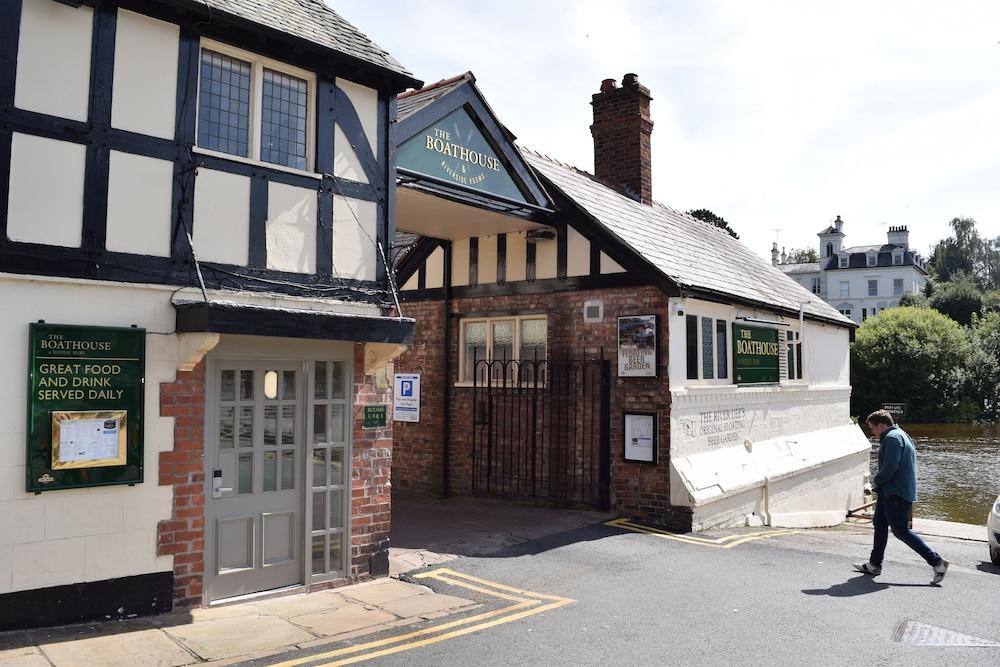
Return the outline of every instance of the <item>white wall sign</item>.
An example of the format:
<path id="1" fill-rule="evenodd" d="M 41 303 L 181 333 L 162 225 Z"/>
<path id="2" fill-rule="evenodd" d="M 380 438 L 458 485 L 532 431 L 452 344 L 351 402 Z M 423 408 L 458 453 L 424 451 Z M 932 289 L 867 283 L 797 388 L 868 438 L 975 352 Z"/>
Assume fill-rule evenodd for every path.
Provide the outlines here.
<path id="1" fill-rule="evenodd" d="M 394 387 L 393 420 L 403 422 L 420 422 L 420 374 L 402 374 L 396 373 L 394 377 Z"/>
<path id="2" fill-rule="evenodd" d="M 624 457 L 625 461 L 655 463 L 657 446 L 657 417 L 655 413 L 625 413 L 623 434 L 624 446 Z"/>
<path id="3" fill-rule="evenodd" d="M 618 377 L 656 377 L 658 362 L 658 324 L 656 315 L 637 315 L 618 317 Z"/>

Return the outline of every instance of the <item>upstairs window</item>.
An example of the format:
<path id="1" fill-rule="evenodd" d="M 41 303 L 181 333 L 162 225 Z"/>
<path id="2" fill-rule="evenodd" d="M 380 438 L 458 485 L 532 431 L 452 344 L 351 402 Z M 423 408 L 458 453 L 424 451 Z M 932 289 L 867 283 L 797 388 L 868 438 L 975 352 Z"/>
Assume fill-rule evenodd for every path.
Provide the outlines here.
<path id="1" fill-rule="evenodd" d="M 244 52 L 217 45 L 202 49 L 200 66 L 197 143 L 200 148 L 300 170 L 309 170 L 311 159 L 311 90 L 313 78 L 309 73 Z"/>
<path id="2" fill-rule="evenodd" d="M 877 254 L 873 252 L 867 254 L 867 266 L 872 267 L 877 266 Z"/>
<path id="3" fill-rule="evenodd" d="M 878 296 L 878 283 L 877 279 L 870 279 L 867 281 L 868 291 L 868 296 Z"/>
<path id="4" fill-rule="evenodd" d="M 825 247 L 825 252 L 824 257 L 831 257 L 833 254 L 833 244 L 831 243 L 827 243 Z"/>
<path id="5" fill-rule="evenodd" d="M 849 257 L 846 255 L 840 255 L 839 258 L 839 265 L 838 263 L 839 268 L 848 268 L 849 262 Z"/>
<path id="6" fill-rule="evenodd" d="M 817 295 L 821 293 L 821 281 L 819 277 L 815 277 L 811 279 L 811 292 Z"/>
<path id="7" fill-rule="evenodd" d="M 893 265 L 899 266 L 903 265 L 903 261 L 904 257 L 902 252 L 893 252 Z"/>
<path id="8" fill-rule="evenodd" d="M 839 289 L 840 297 L 849 297 L 849 281 L 840 281 L 839 285 Z"/>
<path id="9" fill-rule="evenodd" d="M 901 296 L 903 293 L 903 278 L 895 278 L 893 281 L 893 296 Z"/>

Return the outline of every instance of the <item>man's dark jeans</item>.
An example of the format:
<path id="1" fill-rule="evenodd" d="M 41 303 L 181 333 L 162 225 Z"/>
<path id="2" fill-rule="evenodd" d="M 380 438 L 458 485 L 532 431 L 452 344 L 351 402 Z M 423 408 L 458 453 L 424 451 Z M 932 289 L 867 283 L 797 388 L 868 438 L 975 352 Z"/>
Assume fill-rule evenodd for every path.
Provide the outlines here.
<path id="1" fill-rule="evenodd" d="M 906 500 L 897 496 L 884 497 L 880 494 L 877 499 L 874 520 L 874 546 L 869 560 L 871 564 L 881 566 L 888 538 L 888 534 L 890 527 L 894 536 L 915 551 L 931 566 L 936 566 L 942 561 L 941 557 L 935 552 L 917 535 L 909 527 L 909 520 L 912 504 Z"/>

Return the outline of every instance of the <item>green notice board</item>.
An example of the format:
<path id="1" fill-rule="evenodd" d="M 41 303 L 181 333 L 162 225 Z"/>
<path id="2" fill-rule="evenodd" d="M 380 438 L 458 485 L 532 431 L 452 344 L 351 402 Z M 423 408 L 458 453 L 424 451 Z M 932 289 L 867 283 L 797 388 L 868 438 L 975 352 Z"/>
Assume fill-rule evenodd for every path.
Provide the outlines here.
<path id="1" fill-rule="evenodd" d="M 362 417 L 362 429 L 381 429 L 386 427 L 388 422 L 388 406 L 383 403 L 378 405 L 367 405 L 363 406 Z"/>
<path id="2" fill-rule="evenodd" d="M 751 327 L 733 324 L 734 380 L 737 384 L 774 383 L 779 382 L 779 353 L 778 332 L 775 328 Z"/>
<path id="3" fill-rule="evenodd" d="M 143 481 L 143 415 L 145 368 L 145 329 L 119 328 L 35 323 L 30 325 L 27 427 L 26 490 L 30 492 L 118 484 L 135 484 Z"/>

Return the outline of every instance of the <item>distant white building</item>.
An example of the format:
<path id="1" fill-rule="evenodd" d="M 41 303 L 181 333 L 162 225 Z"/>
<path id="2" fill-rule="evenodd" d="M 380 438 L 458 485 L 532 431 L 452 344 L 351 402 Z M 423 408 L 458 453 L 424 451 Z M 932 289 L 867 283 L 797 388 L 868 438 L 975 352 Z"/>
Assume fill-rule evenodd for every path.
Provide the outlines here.
<path id="1" fill-rule="evenodd" d="M 843 221 L 838 215 L 834 224 L 819 232 L 819 262 L 807 263 L 787 263 L 784 249 L 779 256 L 776 242 L 772 247 L 772 264 L 813 293 L 820 296 L 840 312 L 859 323 L 887 308 L 898 306 L 901 295 L 922 292 L 928 278 L 925 260 L 908 245 L 908 231 L 906 226 L 889 227 L 886 244 L 844 247 Z"/>

